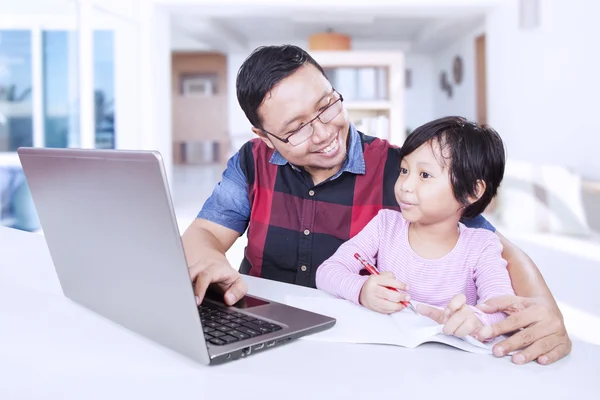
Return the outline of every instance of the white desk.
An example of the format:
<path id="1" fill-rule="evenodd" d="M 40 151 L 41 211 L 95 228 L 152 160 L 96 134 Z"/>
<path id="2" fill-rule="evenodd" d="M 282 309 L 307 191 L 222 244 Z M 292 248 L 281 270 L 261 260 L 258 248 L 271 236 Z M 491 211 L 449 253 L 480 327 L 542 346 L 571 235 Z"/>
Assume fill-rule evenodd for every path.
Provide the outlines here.
<path id="1" fill-rule="evenodd" d="M 439 398 L 532 399 L 600 399 L 600 347 L 575 341 L 572 355 L 557 363 L 546 367 L 533 363 L 523 366 L 513 365 L 508 358 L 472 354 L 441 345 L 427 344 L 414 349 L 389 346 L 336 344 L 301 340 L 244 359 L 214 367 L 203 366 L 143 338 L 63 298 L 43 236 L 0 228 L 0 399 L 68 399 L 116 398 L 147 399 L 206 398 L 210 395 L 230 399 L 326 399 L 349 398 L 374 399 L 381 394 L 393 399 Z M 321 293 L 310 289 L 247 277 L 251 293 L 283 302 L 285 294 L 315 296 Z"/>

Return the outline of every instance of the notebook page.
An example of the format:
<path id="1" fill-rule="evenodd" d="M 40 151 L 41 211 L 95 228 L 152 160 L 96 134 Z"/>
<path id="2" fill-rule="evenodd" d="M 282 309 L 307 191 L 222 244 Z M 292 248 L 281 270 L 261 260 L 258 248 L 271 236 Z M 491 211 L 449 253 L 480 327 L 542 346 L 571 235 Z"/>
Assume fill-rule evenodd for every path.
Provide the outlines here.
<path id="1" fill-rule="evenodd" d="M 388 315 L 378 313 L 343 299 L 316 297 L 306 297 L 286 296 L 286 304 L 298 308 L 336 318 L 336 324 L 331 328 L 319 333 L 308 335 L 303 339 L 335 342 L 356 343 L 388 344 L 403 345 L 395 323 Z"/>
<path id="2" fill-rule="evenodd" d="M 438 324 L 429 318 L 415 313 L 409 309 L 405 309 L 390 316 L 399 328 L 405 346 L 410 347 L 415 347 L 423 343 L 430 342 L 435 342 L 447 344 L 465 351 L 484 354 L 492 354 L 493 345 L 506 338 L 505 336 L 501 336 L 491 341 L 483 343 L 478 341 L 470 336 L 460 338 L 450 335 L 443 334 L 443 325 Z M 421 303 L 414 300 L 410 302 L 416 307 Z"/>

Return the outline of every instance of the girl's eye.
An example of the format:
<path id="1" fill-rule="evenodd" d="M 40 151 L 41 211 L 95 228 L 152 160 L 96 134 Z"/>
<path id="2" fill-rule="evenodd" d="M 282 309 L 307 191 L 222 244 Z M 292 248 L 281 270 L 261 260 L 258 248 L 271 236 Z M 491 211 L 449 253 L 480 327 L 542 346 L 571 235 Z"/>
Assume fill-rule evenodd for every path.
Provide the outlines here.
<path id="1" fill-rule="evenodd" d="M 401 166 L 400 171 L 400 173 L 403 174 L 407 174 L 408 172 L 406 168 L 402 168 Z"/>
<path id="2" fill-rule="evenodd" d="M 426 172 L 421 172 L 421 174 L 420 174 L 422 178 L 426 179 L 432 176 Z"/>

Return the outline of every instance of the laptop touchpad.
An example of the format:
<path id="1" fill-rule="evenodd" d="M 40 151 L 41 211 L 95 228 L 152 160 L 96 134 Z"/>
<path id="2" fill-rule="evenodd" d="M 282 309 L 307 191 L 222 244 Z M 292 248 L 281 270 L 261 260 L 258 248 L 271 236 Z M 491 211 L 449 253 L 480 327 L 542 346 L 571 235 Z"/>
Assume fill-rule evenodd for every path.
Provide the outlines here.
<path id="1" fill-rule="evenodd" d="M 231 307 L 233 307 L 243 309 L 251 308 L 269 304 L 269 303 L 260 299 L 254 297 L 248 296 L 246 296 Z"/>
<path id="2" fill-rule="evenodd" d="M 247 309 L 261 306 L 270 304 L 269 302 L 250 296 L 244 296 L 242 299 L 230 307 L 242 309 Z M 212 290 L 208 290 L 205 296 L 206 298 L 218 303 L 223 304 L 223 295 Z"/>

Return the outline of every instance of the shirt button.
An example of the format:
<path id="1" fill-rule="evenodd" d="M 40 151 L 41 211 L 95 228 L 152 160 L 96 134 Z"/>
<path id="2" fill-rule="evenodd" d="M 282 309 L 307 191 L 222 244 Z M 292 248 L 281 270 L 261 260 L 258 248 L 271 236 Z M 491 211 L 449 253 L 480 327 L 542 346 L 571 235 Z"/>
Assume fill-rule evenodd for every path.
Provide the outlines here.
<path id="1" fill-rule="evenodd" d="M 307 237 L 310 233 L 311 232 L 307 229 L 304 230 L 304 235 L 307 235 Z"/>
<path id="2" fill-rule="evenodd" d="M 308 271 L 307 270 L 307 269 L 306 265 L 302 265 L 301 267 L 301 271 L 304 272 Z"/>
<path id="3" fill-rule="evenodd" d="M 311 197 L 315 195 L 315 194 L 314 190 L 311 190 L 307 193 L 309 193 L 309 197 L 310 195 Z"/>

